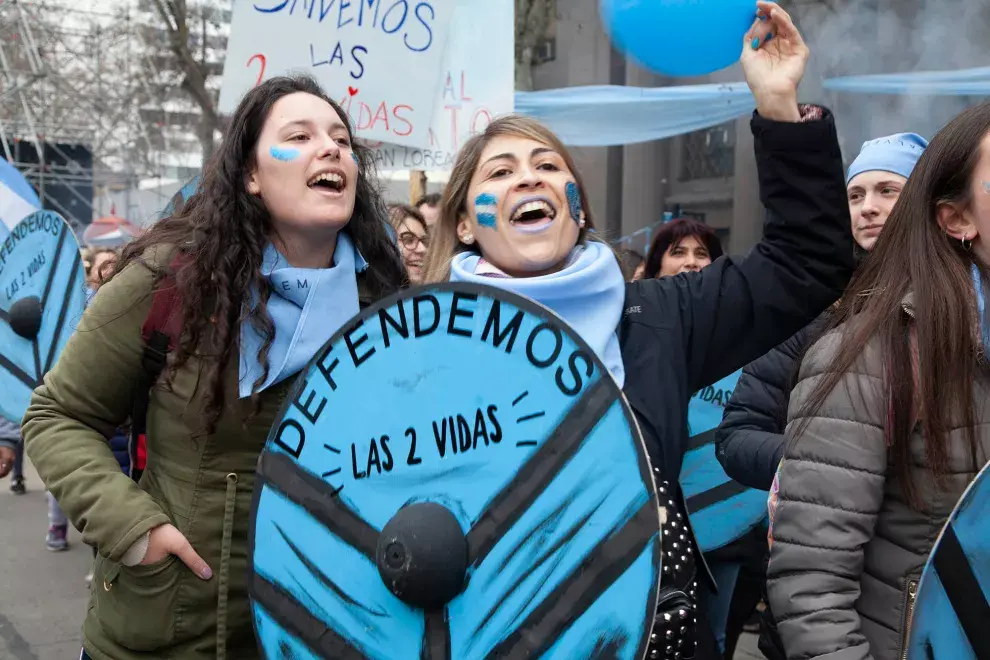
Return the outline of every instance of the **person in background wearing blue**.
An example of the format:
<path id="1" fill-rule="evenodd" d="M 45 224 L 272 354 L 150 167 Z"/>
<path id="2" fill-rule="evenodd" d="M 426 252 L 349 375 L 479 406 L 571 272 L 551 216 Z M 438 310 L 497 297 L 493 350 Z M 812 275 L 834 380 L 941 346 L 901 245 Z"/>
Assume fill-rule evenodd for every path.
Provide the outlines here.
<path id="1" fill-rule="evenodd" d="M 808 347 L 817 339 L 827 322 L 827 311 L 820 318 L 762 357 L 745 367 L 725 410 L 723 421 L 714 434 L 718 459 L 730 477 L 749 487 L 769 491 L 785 448 L 784 434 L 791 391 L 800 361 Z M 925 138 L 913 133 L 902 133 L 867 141 L 846 173 L 847 191 L 857 255 L 862 259 L 871 252 L 904 186 L 927 145 Z M 761 649 L 768 658 L 782 658 L 771 613 L 767 609 L 762 616 Z"/>

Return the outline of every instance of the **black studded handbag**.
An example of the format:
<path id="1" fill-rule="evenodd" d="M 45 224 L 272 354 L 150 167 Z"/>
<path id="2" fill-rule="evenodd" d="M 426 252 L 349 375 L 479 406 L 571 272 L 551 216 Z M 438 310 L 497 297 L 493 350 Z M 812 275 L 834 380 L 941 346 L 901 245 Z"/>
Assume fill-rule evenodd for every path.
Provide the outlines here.
<path id="1" fill-rule="evenodd" d="M 659 604 L 648 646 L 647 659 L 652 660 L 666 659 L 677 660 L 689 660 L 695 658 L 696 644 L 695 630 L 696 626 L 695 606 L 692 600 L 682 591 L 667 587 L 661 587 Z"/>
<path id="2" fill-rule="evenodd" d="M 696 630 L 697 622 L 696 605 L 697 589 L 696 570 L 691 533 L 686 524 L 685 513 L 680 512 L 674 493 L 667 481 L 657 482 L 657 490 L 661 504 L 668 512 L 662 528 L 662 568 L 659 601 L 647 653 L 647 660 L 693 660 L 696 655 Z"/>

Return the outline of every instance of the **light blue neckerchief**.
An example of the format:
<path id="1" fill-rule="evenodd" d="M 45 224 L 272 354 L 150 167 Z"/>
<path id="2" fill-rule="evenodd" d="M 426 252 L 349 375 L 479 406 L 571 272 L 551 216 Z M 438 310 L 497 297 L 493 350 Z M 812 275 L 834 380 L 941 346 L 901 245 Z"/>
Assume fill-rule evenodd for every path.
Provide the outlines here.
<path id="1" fill-rule="evenodd" d="M 983 346 L 984 354 L 990 358 L 990 323 L 988 323 L 983 278 L 980 270 L 974 262 L 971 267 L 971 276 L 973 280 L 976 298 L 977 300 L 978 318 L 980 325 L 980 333 Z"/>
<path id="2" fill-rule="evenodd" d="M 475 274 L 482 258 L 476 253 L 460 253 L 452 260 L 450 280 L 456 282 L 471 282 L 501 288 L 534 300 L 558 314 L 584 339 L 603 362 L 621 388 L 624 383 L 624 369 L 616 330 L 620 322 L 625 298 L 625 283 L 621 270 L 613 253 L 605 245 L 592 241 L 585 245 L 575 247 L 567 266 L 559 272 L 542 276 L 524 278 L 496 277 Z"/>
<path id="3" fill-rule="evenodd" d="M 271 243 L 265 249 L 261 271 L 273 289 L 266 308 L 275 325 L 275 338 L 268 355 L 269 373 L 267 379 L 257 390 L 262 391 L 299 372 L 317 353 L 322 346 L 349 320 L 359 312 L 357 280 L 356 273 L 365 271 L 368 265 L 347 235 L 342 232 L 337 236 L 332 268 L 317 269 L 293 268 Z M 239 394 L 241 398 L 250 397 L 254 383 L 263 373 L 257 358 L 263 342 L 251 323 L 240 324 Z"/>

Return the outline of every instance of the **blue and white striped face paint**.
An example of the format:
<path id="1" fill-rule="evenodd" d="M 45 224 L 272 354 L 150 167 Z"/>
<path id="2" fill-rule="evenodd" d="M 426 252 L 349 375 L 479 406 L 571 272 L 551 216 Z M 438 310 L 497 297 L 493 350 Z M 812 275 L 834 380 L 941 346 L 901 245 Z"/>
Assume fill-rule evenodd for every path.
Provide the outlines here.
<path id="1" fill-rule="evenodd" d="M 475 199 L 475 214 L 479 225 L 485 227 L 492 229 L 497 231 L 497 215 L 498 211 L 497 207 L 498 203 L 497 197 L 489 193 L 480 193 Z"/>
<path id="2" fill-rule="evenodd" d="M 580 238 L 581 223 L 584 219 L 582 193 L 566 156 L 546 142 L 512 134 L 492 138 L 478 156 L 464 202 L 464 215 L 458 221 L 457 236 L 490 265 L 513 277 L 537 276 L 555 272 L 564 267 Z"/>

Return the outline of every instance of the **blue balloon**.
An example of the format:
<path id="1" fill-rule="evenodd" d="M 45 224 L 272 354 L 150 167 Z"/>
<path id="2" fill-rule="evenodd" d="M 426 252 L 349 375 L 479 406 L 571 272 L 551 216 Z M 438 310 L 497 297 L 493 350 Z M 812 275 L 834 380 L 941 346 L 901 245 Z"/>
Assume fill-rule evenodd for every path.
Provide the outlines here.
<path id="1" fill-rule="evenodd" d="M 682 77 L 706 75 L 731 65 L 739 59 L 743 38 L 757 15 L 755 0 L 600 0 L 600 12 L 604 27 L 616 48 L 645 68 L 664 75 Z"/>

